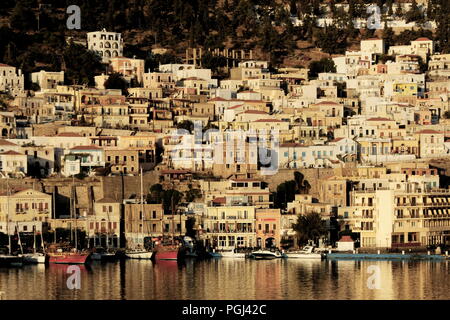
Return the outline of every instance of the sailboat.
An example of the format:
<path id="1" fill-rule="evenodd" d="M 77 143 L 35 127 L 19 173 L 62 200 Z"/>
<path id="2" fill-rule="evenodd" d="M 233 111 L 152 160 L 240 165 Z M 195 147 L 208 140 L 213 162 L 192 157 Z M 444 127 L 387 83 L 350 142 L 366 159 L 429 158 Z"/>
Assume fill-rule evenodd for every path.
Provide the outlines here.
<path id="1" fill-rule="evenodd" d="M 181 255 L 179 254 L 181 250 L 180 246 L 176 243 L 174 243 L 174 219 L 175 219 L 174 215 L 173 194 L 172 195 L 171 201 L 172 223 L 172 232 L 171 241 L 169 242 L 164 242 L 162 238 L 160 243 L 156 243 L 156 255 L 155 259 L 158 260 L 172 260 L 177 261 L 180 257 L 181 259 Z"/>
<path id="2" fill-rule="evenodd" d="M 47 256 L 46 257 L 45 251 L 42 234 L 42 232 L 40 233 L 41 239 L 41 243 L 43 251 L 43 253 L 39 252 L 36 252 L 36 235 L 35 228 L 33 228 L 33 235 L 34 239 L 33 244 L 33 253 L 29 253 L 23 254 L 22 252 L 23 262 L 26 264 L 45 264 Z M 20 238 L 20 233 L 19 235 L 19 240 Z"/>
<path id="3" fill-rule="evenodd" d="M 49 259 L 49 263 L 62 264 L 84 264 L 88 263 L 90 257 L 90 253 L 84 252 L 80 252 L 77 247 L 78 247 L 77 234 L 77 229 L 75 226 L 75 247 L 70 251 L 63 252 L 62 249 L 57 249 L 56 252 L 48 252 Z M 72 218 L 74 215 L 74 206 L 72 202 L 74 202 L 73 195 L 70 200 L 70 213 Z M 75 217 L 75 223 L 76 221 L 76 215 Z M 72 183 L 72 189 L 73 187 L 73 182 Z M 74 181 L 74 176 L 73 179 Z"/>
<path id="4" fill-rule="evenodd" d="M 106 250 L 102 247 L 101 246 L 93 248 L 93 251 L 91 257 L 92 260 L 103 261 L 114 261 L 116 258 L 116 254 L 110 251 L 109 244 L 109 239 L 108 235 L 109 229 L 106 233 Z M 108 221 L 108 225 L 110 224 L 109 213 L 107 212 Z"/>
<path id="5" fill-rule="evenodd" d="M 1 254 L 0 257 L 0 266 L 15 267 L 21 267 L 23 264 L 23 258 L 19 256 L 16 256 L 12 255 L 12 249 L 11 236 L 9 232 L 9 195 L 10 197 L 9 190 L 9 183 L 8 176 L 7 178 L 7 199 L 6 220 L 6 231 L 8 238 L 8 254 Z"/>
<path id="6" fill-rule="evenodd" d="M 154 252 L 145 250 L 144 246 L 141 248 L 127 249 L 125 253 L 125 257 L 132 259 L 143 259 L 148 260 L 152 258 Z M 143 170 L 141 167 L 140 172 L 140 182 L 141 200 L 140 198 L 141 206 L 141 219 L 140 238 L 142 239 L 142 243 L 144 244 L 144 240 L 143 242 L 144 236 L 143 232 L 144 220 L 144 214 L 145 216 L 144 209 L 143 188 Z"/>

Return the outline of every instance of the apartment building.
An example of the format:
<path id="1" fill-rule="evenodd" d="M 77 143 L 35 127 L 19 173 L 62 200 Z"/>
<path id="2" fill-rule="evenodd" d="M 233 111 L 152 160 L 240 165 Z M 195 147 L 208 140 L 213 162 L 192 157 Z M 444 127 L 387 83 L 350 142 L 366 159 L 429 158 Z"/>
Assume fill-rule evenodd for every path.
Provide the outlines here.
<path id="1" fill-rule="evenodd" d="M 202 222 L 203 224 L 202 228 L 205 233 L 203 236 L 207 246 L 211 246 L 220 249 L 232 249 L 236 247 L 252 247 L 256 246 L 255 219 L 256 219 L 254 206 L 215 206 L 211 207 L 207 207 L 205 216 Z"/>
<path id="2" fill-rule="evenodd" d="M 344 230 L 350 230 L 358 235 L 361 247 L 402 247 L 423 246 L 435 244 L 448 244 L 450 233 L 450 193 L 448 189 L 430 188 L 429 184 L 414 182 L 390 182 L 388 187 L 375 189 L 357 190 L 350 192 L 350 206 L 339 208 L 338 213 L 339 219 L 344 226 Z"/>
<path id="3" fill-rule="evenodd" d="M 112 32 L 108 32 L 104 29 L 100 31 L 91 32 L 87 33 L 88 49 L 96 52 L 102 59 L 102 63 L 108 63 L 112 57 L 123 57 L 123 41 L 122 37 L 120 33 Z"/>

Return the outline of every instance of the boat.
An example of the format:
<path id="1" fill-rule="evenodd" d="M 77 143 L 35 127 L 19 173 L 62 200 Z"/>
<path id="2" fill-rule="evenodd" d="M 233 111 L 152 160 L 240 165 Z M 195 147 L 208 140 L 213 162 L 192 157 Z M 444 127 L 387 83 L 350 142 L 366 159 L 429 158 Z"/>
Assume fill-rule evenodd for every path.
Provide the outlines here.
<path id="1" fill-rule="evenodd" d="M 214 248 L 213 251 L 207 251 L 207 254 L 212 258 L 221 258 L 222 256 L 220 252 L 216 252 Z"/>
<path id="2" fill-rule="evenodd" d="M 282 256 L 282 254 L 278 249 L 274 250 L 264 249 L 261 249 L 251 252 L 250 257 L 255 259 L 258 260 L 265 260 L 281 258 Z"/>
<path id="3" fill-rule="evenodd" d="M 60 248 L 57 252 L 50 252 L 48 253 L 49 259 L 49 263 L 62 264 L 87 264 L 90 260 L 90 253 L 86 252 L 80 252 L 76 251 L 70 252 L 62 252 Z"/>
<path id="4" fill-rule="evenodd" d="M 158 260 L 178 260 L 179 256 L 181 259 L 180 250 L 180 246 L 177 244 L 167 244 L 159 243 L 161 244 L 157 244 L 156 248 L 155 259 Z"/>
<path id="5" fill-rule="evenodd" d="M 114 252 L 110 252 L 101 247 L 97 247 L 99 248 L 95 248 L 91 255 L 91 259 L 93 260 L 100 261 L 112 261 L 116 259 L 116 255 Z"/>
<path id="6" fill-rule="evenodd" d="M 187 236 L 183 237 L 183 245 L 186 257 L 196 257 L 198 256 L 194 248 L 194 241 L 191 237 Z"/>
<path id="7" fill-rule="evenodd" d="M 131 259 L 143 259 L 148 260 L 152 259 L 153 255 L 153 251 L 148 251 L 144 248 L 143 248 L 139 245 L 136 247 L 132 248 L 128 248 L 125 252 L 125 257 Z M 140 190 L 141 196 L 140 194 L 141 213 L 144 213 L 144 214 L 141 214 L 140 229 L 139 235 L 142 240 L 142 244 L 144 244 L 144 234 L 143 230 L 144 226 L 144 217 L 145 213 L 144 207 L 143 186 L 143 170 L 141 167 L 140 172 Z"/>
<path id="8" fill-rule="evenodd" d="M 21 254 L 22 255 L 24 264 L 45 264 L 47 261 L 47 256 L 45 252 L 45 249 L 43 241 L 42 232 L 40 234 L 43 253 L 39 252 L 36 251 L 36 236 L 35 229 L 33 229 L 33 234 L 34 238 L 33 245 L 33 253 L 29 253 Z M 20 240 L 20 236 L 19 234 L 19 238 Z"/>
<path id="9" fill-rule="evenodd" d="M 234 249 L 230 250 L 223 250 L 219 252 L 222 258 L 235 258 L 239 259 L 246 258 L 246 253 L 244 252 L 238 252 L 238 250 L 237 249 Z"/>
<path id="10" fill-rule="evenodd" d="M 128 250 L 125 252 L 125 256 L 130 259 L 143 259 L 148 260 L 152 259 L 153 255 L 153 252 L 144 250 L 134 249 L 136 250 Z"/>
<path id="11" fill-rule="evenodd" d="M 8 239 L 8 253 L 4 254 L 0 254 L 0 266 L 5 267 L 22 267 L 23 265 L 23 257 L 14 255 L 12 254 L 12 250 L 11 235 L 9 231 L 10 220 L 9 219 L 9 198 L 10 194 L 9 185 L 9 180 L 7 175 L 7 198 L 6 221 L 6 232 Z M 20 235 L 19 237 L 19 244 L 20 242 Z M 22 246 L 21 249 L 22 251 Z"/>
<path id="12" fill-rule="evenodd" d="M 22 254 L 24 264 L 45 264 L 47 260 L 47 258 L 46 254 L 37 252 L 35 253 L 28 253 Z"/>
<path id="13" fill-rule="evenodd" d="M 6 254 L 1 254 L 0 257 L 0 267 L 22 267 L 23 265 L 23 257 Z"/>
<path id="14" fill-rule="evenodd" d="M 285 257 L 291 259 L 291 258 L 300 259 L 322 259 L 323 255 L 319 253 L 315 253 L 314 250 L 314 246 L 304 246 L 302 250 L 296 251 L 289 251 L 284 253 Z"/>

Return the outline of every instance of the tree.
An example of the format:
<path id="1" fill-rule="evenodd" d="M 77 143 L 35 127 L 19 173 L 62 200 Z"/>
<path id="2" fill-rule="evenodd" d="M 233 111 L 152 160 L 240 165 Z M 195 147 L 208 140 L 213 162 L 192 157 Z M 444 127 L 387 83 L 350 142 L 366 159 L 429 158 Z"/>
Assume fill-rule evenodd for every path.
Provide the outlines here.
<path id="1" fill-rule="evenodd" d="M 21 31 L 26 31 L 32 29 L 37 29 L 37 25 L 36 18 L 32 9 L 24 4 L 24 1 L 18 1 L 11 15 L 10 19 L 10 23 L 12 28 L 17 29 Z"/>
<path id="2" fill-rule="evenodd" d="M 121 89 L 123 94 L 126 96 L 128 95 L 128 90 L 127 92 L 128 85 L 127 81 L 123 78 L 122 74 L 115 72 L 108 77 L 109 78 L 105 81 L 104 85 L 106 89 Z"/>
<path id="3" fill-rule="evenodd" d="M 297 222 L 293 226 L 293 230 L 297 232 L 298 240 L 299 244 L 304 244 L 308 242 L 308 240 L 312 240 L 315 242 L 327 233 L 326 223 L 322 219 L 321 215 L 317 213 L 312 212 L 304 215 L 299 215 Z"/>
<path id="4" fill-rule="evenodd" d="M 162 198 L 163 188 L 161 184 L 155 184 L 151 186 L 149 192 L 147 196 L 147 202 L 150 203 L 157 204 L 161 204 L 162 202 Z"/>
<path id="5" fill-rule="evenodd" d="M 184 120 L 184 121 L 177 123 L 177 129 L 183 129 L 189 131 L 191 133 L 193 132 L 194 128 L 194 123 L 190 120 Z"/>
<path id="6" fill-rule="evenodd" d="M 319 73 L 326 72 L 336 72 L 336 67 L 334 62 L 332 59 L 324 58 L 320 59 L 322 60 L 317 61 L 313 61 L 309 66 L 309 77 L 311 78 L 315 78 L 317 77 Z"/>
<path id="7" fill-rule="evenodd" d="M 91 85 L 91 86 L 95 85 L 94 76 L 101 73 L 103 71 L 103 67 L 97 54 L 92 51 L 87 50 L 85 47 L 71 42 L 69 46 L 63 51 L 63 66 L 62 68 L 65 72 L 66 83 L 71 85 L 76 84 L 80 85 L 83 84 Z"/>
<path id="8" fill-rule="evenodd" d="M 304 179 L 304 175 L 300 172 L 299 171 L 295 171 L 294 174 L 294 180 L 296 184 L 296 193 L 302 194 L 306 194 L 308 193 L 311 186 L 310 185 L 308 181 Z"/>
<path id="9" fill-rule="evenodd" d="M 287 207 L 287 203 L 292 202 L 295 198 L 297 182 L 293 180 L 290 180 L 278 185 L 276 192 L 274 194 L 274 204 L 275 208 L 279 208 L 286 209 Z"/>
<path id="10" fill-rule="evenodd" d="M 183 193 L 178 191 L 174 189 L 170 189 L 168 190 L 164 190 L 162 193 L 163 206 L 165 214 L 176 214 L 178 206 L 183 197 Z"/>
<path id="11" fill-rule="evenodd" d="M 405 14 L 406 21 L 409 23 L 414 21 L 415 22 L 422 23 L 424 18 L 422 13 L 420 9 L 418 7 L 416 0 L 413 0 L 411 6 L 410 10 Z"/>
<path id="12" fill-rule="evenodd" d="M 446 111 L 444 114 L 444 118 L 446 119 L 450 119 L 450 111 Z"/>
<path id="13" fill-rule="evenodd" d="M 186 201 L 189 202 L 189 203 L 194 201 L 195 199 L 203 197 L 200 189 L 192 188 L 192 186 L 193 185 L 189 184 L 189 190 L 186 192 L 185 197 Z"/>

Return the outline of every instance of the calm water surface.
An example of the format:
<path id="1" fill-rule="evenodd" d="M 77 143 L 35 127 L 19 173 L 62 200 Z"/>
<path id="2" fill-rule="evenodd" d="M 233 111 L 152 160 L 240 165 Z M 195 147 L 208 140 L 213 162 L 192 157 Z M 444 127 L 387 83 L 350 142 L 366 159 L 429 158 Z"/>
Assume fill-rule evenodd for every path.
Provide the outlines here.
<path id="1" fill-rule="evenodd" d="M 103 264 L 95 262 L 89 267 L 81 267 L 81 290 L 69 290 L 66 283 L 69 276 L 66 265 L 28 266 L 18 269 L 0 269 L 0 290 L 4 299 L 88 299 L 125 299 L 129 300 L 180 299 L 251 299 L 283 299 L 287 300 L 336 299 L 450 299 L 450 261 L 438 262 L 419 261 L 415 262 L 371 261 L 306 261 L 281 259 L 269 261 L 219 259 L 203 261 L 190 260 L 180 266 L 175 262 L 127 261 Z M 368 278 L 373 274 L 367 270 L 370 265 L 378 265 L 381 272 L 381 289 L 368 289 Z"/>

